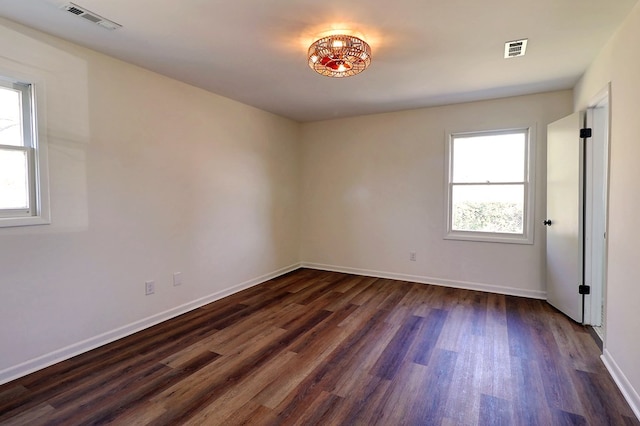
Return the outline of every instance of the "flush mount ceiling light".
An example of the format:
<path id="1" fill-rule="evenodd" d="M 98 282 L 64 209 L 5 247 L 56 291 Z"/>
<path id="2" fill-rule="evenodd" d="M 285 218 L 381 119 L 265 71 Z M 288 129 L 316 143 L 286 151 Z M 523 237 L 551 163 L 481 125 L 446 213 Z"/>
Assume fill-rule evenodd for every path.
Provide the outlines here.
<path id="1" fill-rule="evenodd" d="M 342 34 L 324 36 L 310 45 L 308 52 L 308 62 L 309 66 L 321 75 L 332 77 L 346 77 L 358 74 L 366 69 L 371 62 L 371 48 L 365 41 L 355 36 Z"/>

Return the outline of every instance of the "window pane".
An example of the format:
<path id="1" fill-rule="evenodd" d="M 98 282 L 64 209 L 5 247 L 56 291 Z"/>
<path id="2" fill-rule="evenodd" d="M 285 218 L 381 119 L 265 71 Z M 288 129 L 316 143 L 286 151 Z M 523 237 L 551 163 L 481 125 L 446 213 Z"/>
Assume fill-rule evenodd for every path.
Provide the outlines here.
<path id="1" fill-rule="evenodd" d="M 523 182 L 525 178 L 525 159 L 526 133 L 514 133 L 512 134 L 502 134 L 471 136 L 455 136 L 453 143 L 453 182 L 458 183 L 513 182 Z"/>
<path id="2" fill-rule="evenodd" d="M 16 90 L 4 87 L 0 87 L 0 145 L 23 146 L 22 123 L 21 92 Z"/>
<path id="3" fill-rule="evenodd" d="M 0 149 L 0 209 L 29 209 L 28 159 L 27 152 L 20 150 L 4 150 Z"/>
<path id="4" fill-rule="evenodd" d="M 452 231 L 469 231 L 523 234 L 524 204 L 524 185 L 454 185 L 452 189 Z"/>

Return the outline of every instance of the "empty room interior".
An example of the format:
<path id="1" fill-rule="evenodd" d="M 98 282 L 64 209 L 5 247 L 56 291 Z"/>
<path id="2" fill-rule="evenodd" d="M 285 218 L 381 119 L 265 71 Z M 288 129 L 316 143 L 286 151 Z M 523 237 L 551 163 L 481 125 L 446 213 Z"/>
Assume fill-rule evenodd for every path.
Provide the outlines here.
<path id="1" fill-rule="evenodd" d="M 485 425 L 640 425 L 640 226 L 640 166 L 640 22 L 640 5 L 634 0 L 457 1 L 246 1 L 4 0 L 0 10 L 0 424 L 118 424 Z"/>

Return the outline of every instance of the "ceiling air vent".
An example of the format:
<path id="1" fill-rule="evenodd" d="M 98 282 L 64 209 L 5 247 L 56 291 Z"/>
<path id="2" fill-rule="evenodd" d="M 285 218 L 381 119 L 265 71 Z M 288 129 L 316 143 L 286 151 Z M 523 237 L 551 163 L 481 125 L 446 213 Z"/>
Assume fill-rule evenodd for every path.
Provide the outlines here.
<path id="1" fill-rule="evenodd" d="M 61 8 L 66 11 L 75 15 L 83 18 L 106 29 L 113 30 L 123 27 L 119 24 L 102 17 L 76 4 L 72 3 L 66 3 Z"/>
<path id="2" fill-rule="evenodd" d="M 523 39 L 519 40 L 511 41 L 505 43 L 504 58 L 510 58 L 517 57 L 525 55 L 528 39 Z"/>

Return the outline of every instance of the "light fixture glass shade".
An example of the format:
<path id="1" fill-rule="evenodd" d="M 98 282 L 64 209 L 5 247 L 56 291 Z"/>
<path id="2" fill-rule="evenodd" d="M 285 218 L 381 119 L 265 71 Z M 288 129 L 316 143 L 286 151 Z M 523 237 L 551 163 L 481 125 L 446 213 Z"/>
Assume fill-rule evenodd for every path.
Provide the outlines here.
<path id="1" fill-rule="evenodd" d="M 366 69 L 371 62 L 371 48 L 366 42 L 355 36 L 338 34 L 340 35 L 332 35 L 321 38 L 313 43 L 308 50 L 308 62 L 310 67 L 320 74 L 331 77 L 345 77 L 358 74 Z"/>

